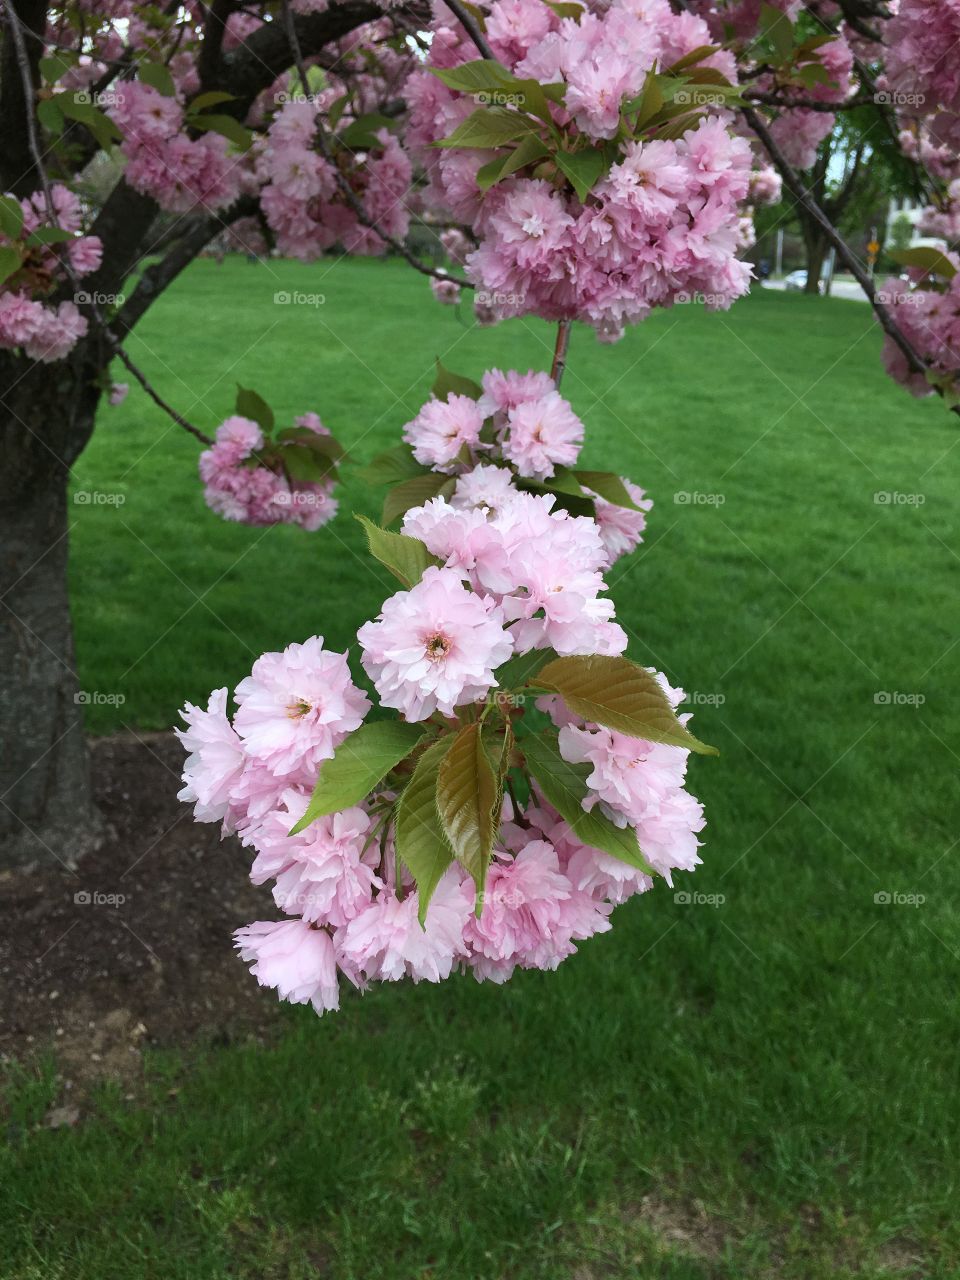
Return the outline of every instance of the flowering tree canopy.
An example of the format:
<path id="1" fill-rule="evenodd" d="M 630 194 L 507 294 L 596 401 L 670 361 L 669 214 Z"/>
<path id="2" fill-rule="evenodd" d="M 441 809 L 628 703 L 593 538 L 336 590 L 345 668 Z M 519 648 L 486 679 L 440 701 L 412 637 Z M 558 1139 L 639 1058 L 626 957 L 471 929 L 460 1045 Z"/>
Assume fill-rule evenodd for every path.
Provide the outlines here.
<path id="1" fill-rule="evenodd" d="M 460 967 L 501 983 L 517 968 L 555 968 L 581 940 L 608 929 L 614 906 L 697 864 L 703 809 L 685 787 L 689 753 L 712 751 L 689 732 L 681 691 L 627 653 L 604 573 L 640 543 L 652 503 L 634 479 L 578 466 L 586 429 L 561 391 L 570 325 L 581 321 L 609 344 L 656 309 L 690 301 L 725 310 L 751 286 L 752 209 L 787 194 L 816 222 L 868 294 L 885 332 L 885 366 L 908 389 L 959 405 L 960 63 L 945 53 L 960 34 L 960 0 L 902 0 L 894 18 L 876 0 L 506 0 L 397 3 L 343 0 L 154 5 L 88 0 L 51 8 L 34 0 L 5 0 L 0 98 L 6 127 L 0 153 L 0 340 L 11 432 L 53 397 L 70 404 L 52 429 L 33 419 L 17 472 L 19 582 L 60 538 L 38 513 L 89 436 L 99 395 L 123 398 L 107 369 L 117 358 L 163 410 L 205 445 L 198 464 L 208 506 L 223 519 L 317 529 L 337 512 L 334 486 L 345 455 L 313 407 L 283 426 L 257 392 L 241 387 L 234 412 L 211 436 L 162 400 L 122 344 L 157 296 L 214 236 L 249 255 L 399 254 L 427 278 L 439 303 L 471 303 L 480 325 L 529 314 L 558 324 L 550 371 L 438 371 L 432 396 L 365 475 L 386 488 L 381 525 L 364 520 L 370 552 L 401 585 L 357 631 L 358 653 L 380 711 L 319 636 L 260 657 L 234 692 L 215 690 L 206 708 L 186 707 L 184 798 L 253 851 L 253 881 L 270 884 L 281 918 L 240 929 L 236 944 L 262 983 L 321 1012 L 338 1006 L 339 975 L 359 988 L 374 980 L 441 980 Z M 866 107 L 902 155 L 927 203 L 922 224 L 942 246 L 901 253 L 905 277 L 878 289 L 804 183 L 840 112 Z M 406 242 L 411 216 L 438 228 L 449 266 L 428 266 Z M 59 799 L 82 800 L 82 779 L 57 750 Z M 29 791 L 22 792 L 23 826 L 45 818 L 51 790 Z M 101 163 L 116 176 L 105 201 L 92 201 L 87 177 Z M 53 655 L 69 651 L 68 623 L 39 635 Z M 47 672 L 41 697 L 61 699 L 63 675 Z"/>

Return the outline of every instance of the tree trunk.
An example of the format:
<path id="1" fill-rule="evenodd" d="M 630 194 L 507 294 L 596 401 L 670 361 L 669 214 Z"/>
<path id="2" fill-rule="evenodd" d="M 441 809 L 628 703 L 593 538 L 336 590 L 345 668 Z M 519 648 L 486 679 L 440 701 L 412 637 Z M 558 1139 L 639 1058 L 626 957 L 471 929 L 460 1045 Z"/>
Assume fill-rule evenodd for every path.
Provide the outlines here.
<path id="1" fill-rule="evenodd" d="M 88 757 L 82 726 L 82 701 L 76 674 L 67 587 L 68 531 L 67 483 L 71 465 L 90 437 L 99 395 L 94 361 L 84 342 L 67 360 L 42 366 L 0 352 L 0 867 L 55 859 L 71 865 L 98 841 L 100 822 L 91 794 Z"/>
<path id="2" fill-rule="evenodd" d="M 819 295 L 820 284 L 829 243 L 816 226 L 804 226 L 804 239 L 806 258 L 807 279 L 804 291 L 809 294 Z"/>

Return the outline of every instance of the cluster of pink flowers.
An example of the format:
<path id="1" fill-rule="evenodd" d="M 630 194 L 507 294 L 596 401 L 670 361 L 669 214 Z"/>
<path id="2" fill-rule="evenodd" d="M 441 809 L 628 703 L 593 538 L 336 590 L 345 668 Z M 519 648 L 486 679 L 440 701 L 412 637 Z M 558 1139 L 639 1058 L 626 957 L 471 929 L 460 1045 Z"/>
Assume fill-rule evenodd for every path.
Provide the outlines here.
<path id="1" fill-rule="evenodd" d="M 417 461 L 439 472 L 458 476 L 456 487 L 444 506 L 422 508 L 431 518 L 411 512 L 406 519 L 419 525 L 416 533 L 436 555 L 440 539 L 445 557 L 466 528 L 461 522 L 451 526 L 449 534 L 434 531 L 431 522 L 436 511 L 470 511 L 477 528 L 483 527 L 483 511 L 493 523 L 504 518 L 506 507 L 520 495 L 516 480 L 550 481 L 559 468 L 572 468 L 578 461 L 585 427 L 547 373 L 534 371 L 523 373 L 493 369 L 482 374 L 482 395 L 477 399 L 451 392 L 444 401 L 433 396 L 402 432 Z M 584 493 L 594 501 L 594 517 L 604 552 L 596 567 L 607 567 L 640 544 L 652 502 L 640 487 L 620 477 L 635 506 L 627 507 L 608 501 L 584 485 Z M 554 522 L 566 513 L 553 512 Z M 555 522 L 543 527 L 555 529 Z"/>
<path id="2" fill-rule="evenodd" d="M 675 139 L 630 141 L 620 148 L 617 159 L 582 202 L 560 176 L 522 176 L 506 178 L 485 193 L 478 188 L 477 171 L 491 160 L 490 150 L 437 149 L 431 145 L 449 135 L 477 106 L 473 98 L 450 90 L 426 70 L 410 76 L 407 95 L 412 108 L 408 142 L 418 150 L 430 179 L 429 195 L 437 209 L 469 225 L 480 246 L 465 258 L 470 279 L 486 294 L 495 317 L 533 313 L 552 320 L 578 317 L 611 339 L 620 335 L 626 323 L 642 320 L 653 307 L 670 305 L 679 293 L 706 294 L 714 307 L 725 307 L 747 290 L 751 268 L 737 259 L 739 204 L 747 197 L 751 163 L 750 145 L 731 133 L 726 113 L 716 111 Z M 711 41 L 705 22 L 690 14 L 675 15 L 667 0 L 619 0 L 577 19 L 561 18 L 539 0 L 494 0 L 486 21 L 487 35 L 496 56 L 518 77 L 566 85 L 565 105 L 550 107 L 553 120 L 573 140 L 604 141 L 617 134 L 623 103 L 637 96 L 654 66 L 666 66 Z M 444 20 L 443 10 L 436 21 L 428 62 L 444 70 L 476 56 L 468 42 Z M 731 78 L 736 70 L 730 54 L 718 51 L 704 61 Z"/>
<path id="3" fill-rule="evenodd" d="M 770 127 L 770 132 L 789 164 L 796 169 L 805 170 L 812 168 L 816 161 L 819 146 L 832 132 L 836 124 L 836 117 L 832 112 L 800 107 L 782 111 Z M 823 82 L 817 81 L 806 90 L 807 96 L 822 103 L 843 103 L 854 90 L 852 75 L 854 60 L 853 50 L 843 34 L 818 48 L 817 58 L 830 80 Z M 772 83 L 768 77 L 761 77 L 757 87 L 770 89 Z"/>
<path id="4" fill-rule="evenodd" d="M 18 202 L 22 213 L 22 229 L 15 241 L 0 233 L 0 245 L 15 248 L 22 257 L 22 267 L 10 275 L 0 291 L 0 349 L 21 348 L 28 358 L 46 363 L 63 359 L 87 331 L 88 323 L 74 301 L 46 302 L 45 298 L 71 279 L 85 276 L 99 269 L 102 254 L 101 243 L 97 237 L 83 234 L 81 205 L 77 196 L 62 183 L 51 186 L 52 219 L 40 192 Z M 27 238 L 34 232 L 51 226 L 71 237 L 57 245 L 27 244 Z"/>
<path id="5" fill-rule="evenodd" d="M 925 286 L 911 287 L 898 278 L 885 281 L 879 293 L 907 339 L 930 368 L 931 374 L 942 382 L 943 388 L 953 396 L 960 396 L 960 254 L 950 253 L 944 257 L 956 270 L 955 274 L 938 288 L 928 282 Z M 900 349 L 888 335 L 884 343 L 884 363 L 888 374 L 919 397 L 932 394 L 933 384 L 921 374 L 913 372 Z"/>
<path id="6" fill-rule="evenodd" d="M 905 117 L 925 117 L 936 144 L 947 147 L 955 155 L 960 146 L 960 61 L 955 55 L 960 39 L 960 0 L 901 0 L 886 28 L 885 70 L 879 85 L 891 94 L 893 102 Z"/>
<path id="7" fill-rule="evenodd" d="M 197 138 L 190 138 L 184 131 L 184 110 L 179 96 L 166 96 L 150 85 L 137 81 L 123 81 L 110 91 L 109 114 L 124 136 L 121 149 L 126 157 L 125 180 L 136 190 L 151 197 L 165 210 L 182 213 L 199 206 L 214 211 L 230 205 L 240 194 L 243 176 L 241 161 L 226 138 L 215 132 L 206 132 Z"/>
<path id="8" fill-rule="evenodd" d="M 319 1014 L 339 1007 L 340 977 L 362 991 L 373 981 L 440 981 L 460 970 L 502 984 L 518 969 L 552 969 L 576 951 L 576 943 L 609 929 L 613 907 L 652 887 L 651 875 L 582 842 L 535 788 L 521 811 L 507 798 L 478 916 L 474 881 L 455 863 L 443 874 L 420 925 L 418 889 L 404 866 L 398 864 L 390 816 L 394 794 L 381 788 L 361 803 L 320 818 L 292 836 L 289 831 L 303 817 L 316 773 L 364 718 L 370 703 L 350 679 L 345 655 L 327 652 L 320 637 L 261 657 L 235 691 L 236 713 L 230 721 L 226 688 L 213 692 L 206 710 L 187 704 L 180 737 L 188 753 L 180 798 L 194 805 L 196 820 L 221 823 L 255 853 L 250 874 L 255 884 L 272 883 L 274 902 L 285 918 L 254 923 L 236 931 L 236 945 L 259 982 L 292 1003 L 310 1003 Z M 650 868 L 671 882 L 673 870 L 692 870 L 699 863 L 697 834 L 703 827 L 702 807 L 684 788 L 687 751 L 623 737 L 578 720 L 555 698 L 543 703 L 561 729 L 561 749 L 566 760 L 591 764 L 585 809 L 599 806 L 621 826 L 634 828 Z M 454 645 L 479 645 L 491 661 L 499 662 L 476 620 L 457 600 L 440 609 Z M 430 638 L 398 622 L 398 638 L 430 663 Z M 439 663 L 462 663 L 463 655 L 453 646 Z M 658 677 L 675 706 L 684 697 Z M 444 570 L 422 581 L 431 593 Z"/>
<path id="9" fill-rule="evenodd" d="M 338 242 L 349 253 L 380 255 L 387 248 L 383 238 L 362 223 L 344 195 L 333 167 L 316 148 L 318 113 L 331 103 L 293 100 L 283 105 L 270 128 L 258 164 L 258 178 L 263 184 L 261 204 L 265 218 L 275 236 L 280 253 L 310 261 Z M 370 150 L 340 150 L 350 160 L 345 176 L 368 219 L 391 237 L 403 239 L 409 226 L 408 200 L 412 175 L 411 162 L 392 133 L 384 127 L 375 133 L 375 144 Z M 331 90 L 320 96 L 332 99 L 337 95 Z"/>
<path id="10" fill-rule="evenodd" d="M 200 455 L 199 472 L 204 485 L 204 498 L 210 509 L 227 520 L 259 526 L 283 523 L 295 524 L 308 531 L 316 530 L 333 518 L 338 509 L 333 480 L 311 481 L 296 480 L 286 473 L 277 450 L 265 450 L 264 432 L 254 420 L 234 414 L 217 428 L 215 444 Z M 330 434 L 315 413 L 308 413 L 295 419 L 295 424 L 324 437 Z"/>

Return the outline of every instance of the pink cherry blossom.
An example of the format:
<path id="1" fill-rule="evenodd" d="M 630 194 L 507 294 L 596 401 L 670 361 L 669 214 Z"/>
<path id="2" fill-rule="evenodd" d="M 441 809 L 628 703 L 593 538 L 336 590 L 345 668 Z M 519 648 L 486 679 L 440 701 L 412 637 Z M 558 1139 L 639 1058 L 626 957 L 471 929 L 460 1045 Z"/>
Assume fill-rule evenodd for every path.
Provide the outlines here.
<path id="1" fill-rule="evenodd" d="M 242 959 L 251 965 L 251 972 L 262 986 L 276 989 L 281 999 L 297 1004 L 310 1003 L 318 1014 L 339 1009 L 339 995 L 334 944 L 329 934 L 299 919 L 272 922 L 258 921 L 235 932 L 236 946 Z"/>

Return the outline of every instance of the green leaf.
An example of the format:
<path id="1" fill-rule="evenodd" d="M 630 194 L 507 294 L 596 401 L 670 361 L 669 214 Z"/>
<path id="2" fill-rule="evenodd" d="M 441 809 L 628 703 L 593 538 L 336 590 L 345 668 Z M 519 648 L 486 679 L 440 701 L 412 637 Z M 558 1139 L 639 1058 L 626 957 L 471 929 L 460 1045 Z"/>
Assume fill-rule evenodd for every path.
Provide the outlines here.
<path id="1" fill-rule="evenodd" d="M 780 61 L 785 62 L 791 55 L 794 44 L 794 27 L 785 13 L 765 2 L 761 7 L 759 32 L 770 41 Z"/>
<path id="2" fill-rule="evenodd" d="M 534 650 L 510 659 L 496 670 L 497 683 L 499 688 L 506 691 L 521 689 L 535 678 L 538 672 L 548 663 L 559 657 L 553 649 Z"/>
<path id="3" fill-rule="evenodd" d="M 556 465 L 554 471 L 554 475 L 544 482 L 547 489 L 551 492 L 579 497 L 585 497 L 584 489 L 577 478 L 575 473 L 564 466 Z"/>
<path id="4" fill-rule="evenodd" d="M 293 835 L 303 830 L 318 818 L 360 803 L 396 765 L 414 750 L 424 736 L 423 726 L 390 720 L 363 724 L 340 744 L 333 757 L 323 763 L 308 806 L 303 816 L 291 829 L 289 834 Z"/>
<path id="5" fill-rule="evenodd" d="M 233 117 L 221 114 L 202 114 L 191 119 L 191 125 L 196 129 L 215 132 L 226 138 L 241 150 L 247 150 L 251 145 L 253 136 L 250 130 Z"/>
<path id="6" fill-rule="evenodd" d="M 385 497 L 381 519 L 383 525 L 387 526 L 411 508 L 420 506 L 443 491 L 452 492 L 456 479 L 439 473 L 427 472 L 404 481 L 391 488 Z"/>
<path id="7" fill-rule="evenodd" d="M 560 694 L 574 714 L 632 737 L 681 747 L 704 754 L 718 754 L 716 749 L 699 741 L 678 720 L 667 698 L 653 674 L 627 658 L 607 656 L 560 657 L 543 668 L 536 677 L 537 685 Z"/>
<path id="8" fill-rule="evenodd" d="M 368 113 L 352 121 L 337 137 L 337 142 L 349 149 L 368 149 L 382 144 L 376 135 L 383 128 L 392 129 L 396 128 L 396 121 L 380 113 Z"/>
<path id="9" fill-rule="evenodd" d="M 951 280 L 956 274 L 956 268 L 943 253 L 933 247 L 918 247 L 904 250 L 892 250 L 889 255 L 893 260 L 904 267 L 921 269 L 928 274 L 937 274 Z"/>
<path id="10" fill-rule="evenodd" d="M 335 461 L 340 461 L 346 456 L 343 447 L 332 435 L 319 433 L 306 426 L 295 426 L 282 429 L 277 433 L 276 438 L 278 443 L 299 445 L 320 456 L 329 458 Z"/>
<path id="11" fill-rule="evenodd" d="M 673 63 L 666 69 L 668 74 L 676 74 L 705 60 L 720 51 L 721 45 L 703 45 L 694 49 Z"/>
<path id="12" fill-rule="evenodd" d="M 518 146 L 503 156 L 498 156 L 492 161 L 480 168 L 477 173 L 477 183 L 481 190 L 486 190 L 513 173 L 526 166 L 551 155 L 549 148 L 536 135 L 532 134 L 521 140 Z"/>
<path id="13" fill-rule="evenodd" d="M 366 533 L 370 552 L 408 589 L 417 584 L 427 567 L 439 566 L 441 562 L 429 553 L 423 543 L 417 539 L 382 529 L 364 516 L 357 514 L 355 518 L 362 524 Z"/>
<path id="14" fill-rule="evenodd" d="M 272 432 L 275 420 L 273 411 L 263 398 L 254 390 L 242 387 L 238 383 L 238 389 L 235 404 L 235 412 L 239 415 L 255 421 L 267 435 Z"/>
<path id="15" fill-rule="evenodd" d="M 41 58 L 38 65 L 43 79 L 50 84 L 54 84 L 66 74 L 78 62 L 78 54 L 71 52 L 61 52 Z"/>
<path id="16" fill-rule="evenodd" d="M 523 739 L 521 744 L 528 770 L 539 785 L 548 802 L 557 810 L 581 843 L 609 854 L 643 871 L 651 877 L 655 874 L 643 858 L 638 844 L 636 831 L 632 827 L 619 828 L 595 807 L 588 813 L 581 805 L 588 792 L 585 780 L 590 771 L 589 764 L 573 765 L 563 759 L 555 736 L 534 735 Z"/>
<path id="17" fill-rule="evenodd" d="M 432 393 L 437 399 L 445 402 L 451 394 L 463 395 L 475 400 L 479 399 L 483 393 L 482 387 L 470 379 L 455 373 L 445 367 L 439 358 L 436 358 L 436 378 L 432 388 Z"/>
<path id="18" fill-rule="evenodd" d="M 0 286 L 19 270 L 22 264 L 21 254 L 17 247 L 12 245 L 0 247 Z"/>
<path id="19" fill-rule="evenodd" d="M 193 113 L 203 111 L 213 106 L 221 105 L 227 102 L 237 100 L 235 95 L 222 91 L 209 91 L 200 94 L 189 103 L 188 112 Z"/>
<path id="20" fill-rule="evenodd" d="M 26 244 L 33 246 L 46 246 L 68 242 L 74 239 L 73 233 L 58 227 L 39 226 L 26 237 Z"/>
<path id="21" fill-rule="evenodd" d="M 581 470 L 577 469 L 573 474 L 584 487 L 598 494 L 600 498 L 615 505 L 636 510 L 640 510 L 630 495 L 621 477 L 612 472 Z"/>
<path id="22" fill-rule="evenodd" d="M 85 125 L 104 149 L 108 148 L 111 144 L 120 140 L 122 136 L 118 127 L 97 107 L 93 104 L 82 91 L 58 94 L 54 100 L 62 115 Z"/>
<path id="23" fill-rule="evenodd" d="M 482 912 L 482 895 L 495 837 L 499 828 L 499 816 L 496 812 L 498 793 L 497 777 L 484 748 L 480 723 L 473 723 L 461 728 L 439 768 L 436 798 L 445 833 L 458 861 L 473 879 L 476 887 L 476 915 Z"/>
<path id="24" fill-rule="evenodd" d="M 624 111 L 629 114 L 635 109 L 639 110 L 636 124 L 638 129 L 644 127 L 648 121 L 655 117 L 665 104 L 666 100 L 660 81 L 660 77 L 651 72 L 647 76 L 644 86 L 643 92 L 640 97 L 625 104 Z"/>
<path id="25" fill-rule="evenodd" d="M 424 474 L 428 474 L 430 470 L 416 461 L 409 446 L 405 444 L 400 444 L 378 455 L 368 464 L 360 469 L 358 473 L 361 479 L 372 485 L 391 483 Z"/>
<path id="26" fill-rule="evenodd" d="M 589 147 L 583 150 L 575 152 L 556 151 L 554 158 L 558 166 L 572 184 L 581 202 L 585 201 L 588 194 L 604 172 L 606 165 L 602 151 Z"/>
<path id="27" fill-rule="evenodd" d="M 48 132 L 58 135 L 63 132 L 65 125 L 64 116 L 55 98 L 41 100 L 37 107 L 37 118 Z"/>
<path id="28" fill-rule="evenodd" d="M 544 2 L 559 18 L 572 18 L 579 23 L 580 20 L 586 11 L 585 6 L 577 3 L 573 3 L 568 0 L 544 0 Z"/>
<path id="29" fill-rule="evenodd" d="M 525 134 L 536 133 L 539 127 L 536 121 L 517 112 L 498 107 L 479 107 L 448 136 L 432 145 L 443 148 L 495 149 Z"/>
<path id="30" fill-rule="evenodd" d="M 419 922 L 423 925 L 429 904 L 438 883 L 453 860 L 453 852 L 444 834 L 437 805 L 437 787 L 439 768 L 452 743 L 452 738 L 448 735 L 434 743 L 425 750 L 399 800 L 396 812 L 395 839 L 397 854 L 413 875 L 417 885 L 419 901 Z"/>
<path id="31" fill-rule="evenodd" d="M 330 458 L 324 457 L 306 449 L 296 446 L 286 446 L 280 453 L 281 460 L 288 474 L 293 480 L 314 483 L 318 483 L 329 477 L 336 469 L 336 463 Z"/>
<path id="32" fill-rule="evenodd" d="M 144 83 L 153 88 L 166 97 L 174 97 L 176 93 L 175 83 L 167 66 L 159 62 L 145 62 L 140 63 L 138 67 L 138 78 Z"/>
<path id="33" fill-rule="evenodd" d="M 450 68 L 431 67 L 427 69 L 450 88 L 462 93 L 475 93 L 496 90 L 510 90 L 518 84 L 517 77 L 498 61 L 490 59 L 479 59 Z"/>
<path id="34" fill-rule="evenodd" d="M 23 230 L 24 215 L 22 207 L 15 197 L 8 195 L 0 195 L 0 230 L 10 240 L 18 240 Z"/>

